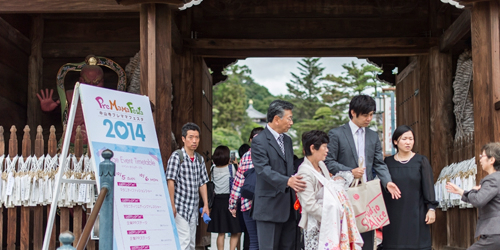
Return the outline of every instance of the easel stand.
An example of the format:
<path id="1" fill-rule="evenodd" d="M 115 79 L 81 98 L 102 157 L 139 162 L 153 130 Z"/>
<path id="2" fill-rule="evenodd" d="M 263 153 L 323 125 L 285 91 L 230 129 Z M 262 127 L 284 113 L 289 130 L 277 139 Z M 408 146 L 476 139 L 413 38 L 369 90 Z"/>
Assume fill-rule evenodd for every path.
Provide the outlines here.
<path id="1" fill-rule="evenodd" d="M 75 85 L 72 103 L 70 109 L 66 131 L 63 141 L 62 148 L 61 156 L 59 159 L 59 167 L 57 173 L 55 177 L 55 182 L 50 211 L 43 243 L 42 250 L 48 250 L 49 245 L 56 214 L 57 206 L 61 189 L 61 184 L 64 183 L 89 184 L 93 185 L 96 184 L 96 180 L 83 180 L 69 179 L 63 178 L 63 170 L 64 163 L 67 158 L 70 142 L 75 116 L 76 111 L 80 95 L 79 88 L 80 84 L 78 81 Z"/>

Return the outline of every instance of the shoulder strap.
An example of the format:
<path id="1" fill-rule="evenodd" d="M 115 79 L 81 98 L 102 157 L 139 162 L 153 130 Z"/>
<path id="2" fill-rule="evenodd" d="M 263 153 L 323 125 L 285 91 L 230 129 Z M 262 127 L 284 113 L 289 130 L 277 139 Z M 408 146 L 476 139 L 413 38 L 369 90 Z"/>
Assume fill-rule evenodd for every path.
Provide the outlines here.
<path id="1" fill-rule="evenodd" d="M 177 152 L 179 156 L 179 163 L 182 164 L 184 160 L 184 156 L 182 150 L 180 149 L 179 149 L 174 152 Z"/>
<path id="2" fill-rule="evenodd" d="M 195 156 L 196 156 L 200 165 L 203 164 L 203 160 L 201 159 L 203 159 L 201 155 L 199 153 L 195 152 Z"/>
<path id="3" fill-rule="evenodd" d="M 215 165 L 212 165 L 210 169 L 209 176 L 210 176 L 210 180 L 214 181 L 213 180 L 213 172 Z"/>
<path id="4" fill-rule="evenodd" d="M 232 166 L 234 165 L 230 164 L 228 165 L 230 176 L 230 177 L 234 177 L 233 176 Z"/>
<path id="5" fill-rule="evenodd" d="M 178 153 L 179 157 L 180 164 L 182 164 L 184 161 L 184 155 L 181 149 L 177 149 L 179 150 L 174 151 Z M 200 165 L 203 163 L 202 157 L 199 153 L 195 152 L 195 157 L 197 158 Z"/>

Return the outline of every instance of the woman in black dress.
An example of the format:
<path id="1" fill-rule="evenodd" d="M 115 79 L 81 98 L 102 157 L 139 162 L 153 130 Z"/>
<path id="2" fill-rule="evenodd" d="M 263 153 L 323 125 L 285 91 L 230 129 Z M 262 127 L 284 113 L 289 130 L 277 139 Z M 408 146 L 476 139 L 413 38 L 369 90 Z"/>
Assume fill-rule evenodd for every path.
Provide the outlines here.
<path id="1" fill-rule="evenodd" d="M 387 192 L 383 192 L 388 214 L 390 220 L 390 224 L 383 228 L 383 249 L 406 249 L 431 250 L 431 237 L 429 225 L 435 221 L 435 209 L 438 203 L 435 198 L 432 169 L 426 157 L 412 152 L 414 141 L 414 134 L 410 126 L 402 125 L 395 130 L 392 138 L 394 146 L 398 152 L 393 156 L 385 158 L 385 162 L 387 165 L 394 183 L 398 186 L 401 191 L 401 199 L 392 199 L 391 194 Z"/>

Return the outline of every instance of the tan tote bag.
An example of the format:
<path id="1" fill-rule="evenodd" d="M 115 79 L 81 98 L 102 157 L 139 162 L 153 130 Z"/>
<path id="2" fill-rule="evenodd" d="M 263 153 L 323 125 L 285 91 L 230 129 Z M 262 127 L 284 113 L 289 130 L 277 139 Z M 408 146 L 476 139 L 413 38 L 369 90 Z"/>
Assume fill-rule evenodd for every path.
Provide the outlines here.
<path id="1" fill-rule="evenodd" d="M 374 230 L 390 224 L 383 196 L 379 179 L 366 182 L 362 179 L 355 179 L 351 185 L 347 192 L 350 200 L 353 207 L 356 220 L 356 224 L 360 233 L 362 233 Z"/>

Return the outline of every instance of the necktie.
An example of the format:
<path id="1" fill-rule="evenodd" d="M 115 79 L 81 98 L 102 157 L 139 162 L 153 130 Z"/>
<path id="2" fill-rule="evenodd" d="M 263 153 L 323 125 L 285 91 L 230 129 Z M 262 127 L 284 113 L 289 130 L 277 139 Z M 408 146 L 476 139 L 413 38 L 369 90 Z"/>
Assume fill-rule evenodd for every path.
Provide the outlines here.
<path id="1" fill-rule="evenodd" d="M 365 139 L 362 128 L 360 128 L 356 131 L 357 137 L 357 143 L 358 165 L 362 160 L 363 162 L 362 168 L 363 167 L 365 166 L 364 160 L 365 162 Z M 363 176 L 366 182 L 366 171 L 365 169 L 365 174 Z M 358 166 L 359 168 L 359 165 Z"/>
<path id="2" fill-rule="evenodd" d="M 283 155 L 285 154 L 284 145 L 284 135 L 282 134 L 280 134 L 278 138 L 278 143 L 280 147 L 283 154 Z"/>

